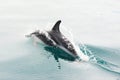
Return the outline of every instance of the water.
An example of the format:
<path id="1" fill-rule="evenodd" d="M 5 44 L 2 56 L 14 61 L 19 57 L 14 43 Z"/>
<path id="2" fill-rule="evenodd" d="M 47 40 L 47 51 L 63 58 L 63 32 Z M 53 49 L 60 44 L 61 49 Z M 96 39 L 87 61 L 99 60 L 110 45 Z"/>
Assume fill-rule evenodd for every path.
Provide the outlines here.
<path id="1" fill-rule="evenodd" d="M 120 80 L 120 67 L 119 69 L 120 63 L 120 40 L 119 36 L 120 32 L 120 5 L 118 0 L 99 0 L 101 1 L 94 0 L 88 1 L 90 0 L 73 0 L 75 1 L 69 0 L 57 0 L 59 1 L 51 0 L 24 0 L 5 0 L 0 2 L 0 80 L 73 80 L 77 78 L 79 80 Z M 64 54 L 65 52 L 59 49 L 55 49 L 50 47 L 45 47 L 45 45 L 41 44 L 34 46 L 32 41 L 24 36 L 37 29 L 42 29 L 51 28 L 58 19 L 61 19 L 62 21 L 61 27 L 66 28 L 71 31 L 75 41 L 77 45 L 78 44 L 81 51 L 90 57 L 90 61 L 86 62 L 76 62 L 73 58 L 68 55 L 63 56 L 58 54 L 59 53 Z M 64 34 L 68 34 L 62 30 Z M 79 43 L 85 43 L 82 45 Z"/>

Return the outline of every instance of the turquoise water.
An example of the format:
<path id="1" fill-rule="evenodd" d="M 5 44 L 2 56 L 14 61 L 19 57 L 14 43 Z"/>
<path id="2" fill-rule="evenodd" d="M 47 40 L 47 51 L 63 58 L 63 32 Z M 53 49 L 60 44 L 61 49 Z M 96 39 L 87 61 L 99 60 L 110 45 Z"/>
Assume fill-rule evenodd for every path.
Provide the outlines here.
<path id="1" fill-rule="evenodd" d="M 65 55 L 65 53 L 66 52 L 59 50 L 61 49 L 57 49 L 50 47 L 46 47 L 45 49 L 45 45 L 41 44 L 40 43 L 37 47 L 33 46 L 32 41 L 30 40 L 28 40 L 23 43 L 19 44 L 24 48 L 26 47 L 26 50 L 23 49 L 23 52 L 28 51 L 26 52 L 30 54 L 27 54 L 21 57 L 11 60 L 3 62 L 0 63 L 0 79 L 3 80 L 43 80 L 67 80 L 72 80 L 77 78 L 79 80 L 79 79 L 90 80 L 99 80 L 104 79 L 115 80 L 119 80 L 120 78 L 120 68 L 118 67 L 120 63 L 120 57 L 119 50 L 103 47 L 88 45 L 80 46 L 80 49 L 85 53 L 91 57 L 91 61 L 85 62 L 75 62 L 74 59 L 70 58 L 70 56 L 68 55 L 66 55 L 67 57 L 62 56 L 58 55 L 61 54 Z M 57 61 L 53 55 L 55 55 L 59 58 L 59 62 Z M 95 59 L 92 58 L 95 57 L 97 58 L 97 62 Z M 82 48 L 84 47 L 85 49 Z"/>
<path id="2" fill-rule="evenodd" d="M 120 36 L 119 38 L 120 32 L 120 0 L 0 0 L 0 80 L 77 80 L 120 80 Z M 35 46 L 33 45 L 33 41 L 24 36 L 38 29 L 47 29 L 52 27 L 56 21 L 62 19 L 61 27 L 61 31 L 67 38 L 71 37 L 66 33 L 71 31 L 75 43 L 80 46 L 78 47 L 82 52 L 90 57 L 90 61 L 86 62 L 80 62 L 76 61 L 70 56 L 65 54 L 65 52 L 60 49 L 51 47 L 47 47 L 42 44 Z"/>

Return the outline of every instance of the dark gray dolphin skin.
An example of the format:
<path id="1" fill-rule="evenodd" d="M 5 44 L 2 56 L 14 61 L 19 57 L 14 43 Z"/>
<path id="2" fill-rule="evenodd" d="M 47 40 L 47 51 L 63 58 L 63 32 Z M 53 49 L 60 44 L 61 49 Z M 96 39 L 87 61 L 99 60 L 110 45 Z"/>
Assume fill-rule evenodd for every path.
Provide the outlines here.
<path id="1" fill-rule="evenodd" d="M 63 48 L 64 48 L 71 54 L 73 55 L 71 56 L 78 57 L 77 54 L 77 53 L 74 48 L 72 43 L 61 33 L 59 28 L 61 21 L 60 19 L 59 22 L 58 20 L 50 32 L 49 30 L 48 32 L 51 38 L 55 41 L 57 45 L 62 47 Z"/>
<path id="2" fill-rule="evenodd" d="M 70 55 L 75 58 L 78 58 L 78 56 L 74 46 L 73 45 L 60 31 L 59 27 L 60 27 L 61 20 L 60 20 L 56 22 L 51 31 L 47 31 L 47 37 L 46 34 L 42 32 L 36 31 L 30 34 L 29 36 L 34 35 L 35 36 L 42 41 L 44 41 L 42 42 L 49 46 L 53 46 L 58 47 L 64 50 Z"/>

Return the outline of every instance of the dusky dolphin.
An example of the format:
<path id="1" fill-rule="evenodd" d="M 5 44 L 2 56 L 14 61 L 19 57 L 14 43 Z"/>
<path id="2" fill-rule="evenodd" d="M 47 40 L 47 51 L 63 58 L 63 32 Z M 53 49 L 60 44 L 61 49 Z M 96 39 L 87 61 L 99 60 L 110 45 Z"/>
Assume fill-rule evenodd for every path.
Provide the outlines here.
<path id="1" fill-rule="evenodd" d="M 81 54 L 79 57 L 78 53 L 78 49 L 77 51 L 76 49 L 72 42 L 69 41 L 71 40 L 69 40 L 61 33 L 59 28 L 60 26 L 61 20 L 58 20 L 53 27 L 52 30 L 44 32 L 43 31 L 39 31 L 39 30 L 34 32 L 29 35 L 27 35 L 27 37 L 31 37 L 31 36 L 37 39 L 36 41 L 35 39 L 35 44 L 37 41 L 38 43 L 40 39 L 43 43 L 44 43 L 49 46 L 52 46 L 57 47 L 65 51 L 70 55 L 76 59 L 78 60 L 82 60 L 81 57 L 86 59 L 83 59 L 83 61 L 86 61 L 87 60 L 86 56 L 83 55 L 83 53 L 79 53 Z"/>

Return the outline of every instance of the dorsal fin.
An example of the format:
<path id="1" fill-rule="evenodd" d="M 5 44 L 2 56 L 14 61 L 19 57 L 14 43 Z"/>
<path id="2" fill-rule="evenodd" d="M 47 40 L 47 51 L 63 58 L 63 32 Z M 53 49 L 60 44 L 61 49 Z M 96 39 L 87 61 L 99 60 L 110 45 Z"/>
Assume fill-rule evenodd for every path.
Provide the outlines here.
<path id="1" fill-rule="evenodd" d="M 60 32 L 59 28 L 61 21 L 62 20 L 58 20 L 55 24 L 53 28 L 52 29 L 53 31 Z"/>

